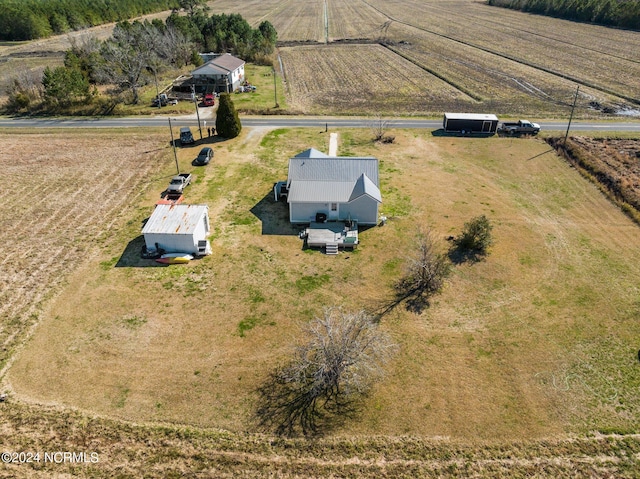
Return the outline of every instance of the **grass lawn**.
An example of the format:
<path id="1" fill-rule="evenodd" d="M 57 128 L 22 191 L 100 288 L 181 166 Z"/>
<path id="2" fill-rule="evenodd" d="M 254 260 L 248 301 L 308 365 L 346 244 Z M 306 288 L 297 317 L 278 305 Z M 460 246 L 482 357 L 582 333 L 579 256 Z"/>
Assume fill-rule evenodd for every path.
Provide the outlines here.
<path id="1" fill-rule="evenodd" d="M 140 227 L 175 168 L 168 150 L 164 169 L 150 176 L 150 191 L 69 279 L 7 375 L 18 398 L 67 405 L 135 421 L 163 421 L 242 431 L 254 431 L 255 389 L 301 338 L 299 327 L 327 306 L 374 309 L 389 299 L 406 257 L 411 254 L 417 227 L 430 228 L 446 249 L 445 236 L 458 234 L 466 221 L 483 213 L 492 221 L 495 243 L 485 261 L 456 265 L 443 293 L 420 316 L 399 307 L 382 318 L 381 326 L 401 345 L 384 381 L 371 392 L 357 417 L 338 429 L 337 434 L 446 436 L 473 440 L 539 438 L 570 432 L 638 430 L 640 413 L 640 370 L 637 363 L 640 268 L 637 261 L 640 245 L 638 228 L 540 140 L 437 137 L 426 131 L 394 131 L 396 144 L 372 145 L 369 130 L 339 130 L 339 153 L 379 157 L 383 212 L 389 219 L 386 225 L 361 231 L 359 249 L 332 257 L 303 249 L 294 229 L 288 226 L 286 204 L 272 202 L 272 183 L 287 176 L 287 159 L 310 146 L 327 152 L 328 133 L 310 129 L 244 130 L 238 139 L 213 144 L 216 154 L 211 164 L 200 169 L 189 166 L 200 146 L 178 150 L 182 170 L 195 173 L 196 181 L 186 191 L 187 202 L 210 205 L 213 255 L 189 264 L 163 267 L 139 259 Z"/>

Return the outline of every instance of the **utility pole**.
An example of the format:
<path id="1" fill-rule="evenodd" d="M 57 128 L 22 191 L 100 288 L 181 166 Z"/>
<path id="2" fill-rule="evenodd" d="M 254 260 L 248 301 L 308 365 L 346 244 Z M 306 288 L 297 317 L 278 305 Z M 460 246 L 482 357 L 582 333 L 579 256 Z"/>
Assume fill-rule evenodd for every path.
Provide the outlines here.
<path id="1" fill-rule="evenodd" d="M 195 85 L 191 85 L 192 92 L 192 96 L 194 103 L 198 122 L 198 126 L 201 140 L 203 139 L 201 124 L 200 120 L 198 107 L 197 102 L 197 98 L 195 92 Z"/>
<path id="2" fill-rule="evenodd" d="M 158 108 L 161 108 L 162 106 L 161 100 L 160 100 L 158 84 L 157 77 L 156 69 L 154 68 L 153 70 L 155 82 L 156 90 L 157 93 L 156 98 L 158 102 Z"/>
<path id="3" fill-rule="evenodd" d="M 168 118 L 171 136 L 171 139 L 176 166 L 178 176 L 180 173 L 180 171 L 177 156 L 175 142 L 173 135 L 173 132 L 171 123 L 171 119 L 170 117 Z"/>
<path id="4" fill-rule="evenodd" d="M 273 74 L 274 80 L 274 98 L 275 108 L 279 108 L 279 106 L 277 98 L 277 89 L 276 72 L 275 67 L 272 67 Z"/>
<path id="5" fill-rule="evenodd" d="M 577 100 L 577 98 L 579 90 L 579 86 L 578 84 L 576 91 L 572 108 L 569 121 L 568 124 L 567 129 L 564 140 L 563 144 L 566 148 L 566 142 L 568 137 L 569 131 Z"/>

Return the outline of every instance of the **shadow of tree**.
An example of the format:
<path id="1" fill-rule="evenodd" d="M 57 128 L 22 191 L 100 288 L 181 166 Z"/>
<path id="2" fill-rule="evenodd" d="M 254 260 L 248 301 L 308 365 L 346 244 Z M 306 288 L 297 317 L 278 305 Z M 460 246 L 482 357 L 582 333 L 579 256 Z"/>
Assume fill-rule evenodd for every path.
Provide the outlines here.
<path id="1" fill-rule="evenodd" d="M 486 260 L 486 252 L 483 252 L 475 250 L 469 250 L 456 247 L 452 247 L 448 252 L 448 256 L 450 260 L 453 264 L 458 265 L 465 263 L 477 263 Z"/>
<path id="2" fill-rule="evenodd" d="M 327 434 L 343 425 L 346 421 L 353 418 L 358 412 L 356 397 L 337 394 L 329 396 L 319 396 L 304 386 L 297 385 L 286 379 L 280 372 L 282 370 L 276 370 L 270 374 L 264 383 L 257 389 L 258 397 L 258 406 L 255 413 L 259 429 L 285 436 L 294 436 L 303 435 L 307 437 L 319 437 Z"/>
<path id="3" fill-rule="evenodd" d="M 430 306 L 430 298 L 434 293 L 422 288 L 417 288 L 409 286 L 405 278 L 397 281 L 394 287 L 394 295 L 389 299 L 381 300 L 377 307 L 369 311 L 378 322 L 385 316 L 390 313 L 399 306 L 404 303 L 406 310 L 416 314 L 420 314 Z"/>

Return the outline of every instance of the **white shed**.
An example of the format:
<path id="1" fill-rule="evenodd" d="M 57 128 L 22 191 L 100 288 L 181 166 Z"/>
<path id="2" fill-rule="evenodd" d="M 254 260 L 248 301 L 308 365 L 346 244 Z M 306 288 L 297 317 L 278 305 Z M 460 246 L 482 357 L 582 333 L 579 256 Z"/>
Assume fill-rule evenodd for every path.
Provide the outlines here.
<path id="1" fill-rule="evenodd" d="M 207 239 L 210 229 L 207 205 L 187 205 L 183 204 L 173 205 L 161 205 L 157 206 L 143 227 L 142 231 L 147 249 L 152 250 L 162 249 L 168 252 L 182 252 L 200 256 L 211 254 L 211 246 Z"/>

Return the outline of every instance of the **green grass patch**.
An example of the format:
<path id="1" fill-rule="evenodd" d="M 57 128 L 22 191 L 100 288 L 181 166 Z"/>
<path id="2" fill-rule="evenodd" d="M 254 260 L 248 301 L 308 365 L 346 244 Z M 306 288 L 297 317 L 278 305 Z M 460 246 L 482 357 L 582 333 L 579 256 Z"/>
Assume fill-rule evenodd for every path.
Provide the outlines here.
<path id="1" fill-rule="evenodd" d="M 321 275 L 316 274 L 304 276 L 295 281 L 295 285 L 297 289 L 300 294 L 305 294 L 310 292 L 330 282 L 331 278 L 328 274 L 323 274 Z"/>

